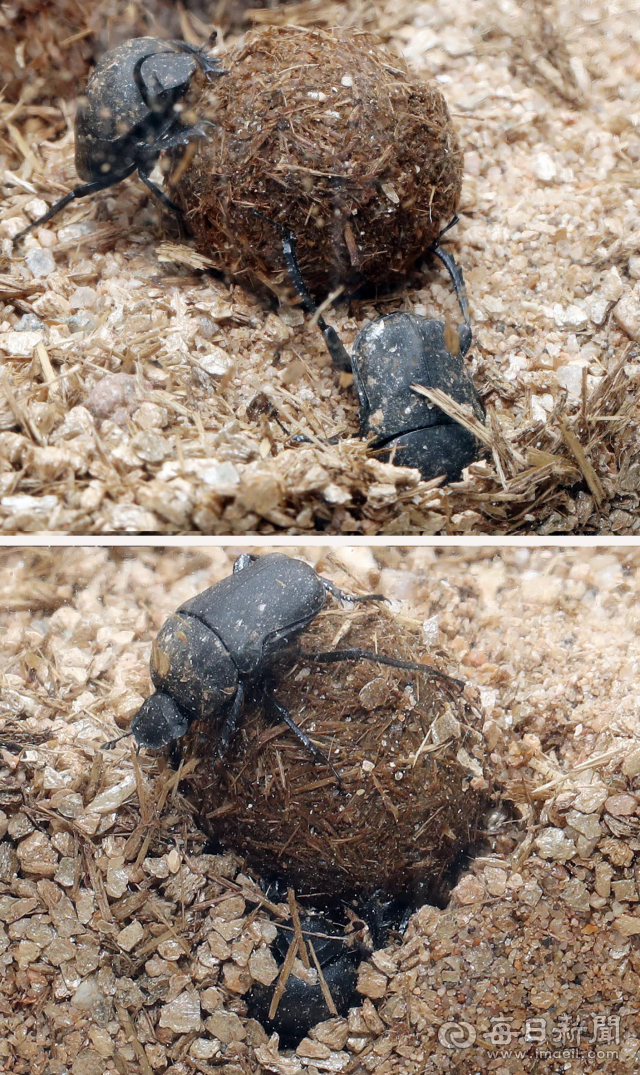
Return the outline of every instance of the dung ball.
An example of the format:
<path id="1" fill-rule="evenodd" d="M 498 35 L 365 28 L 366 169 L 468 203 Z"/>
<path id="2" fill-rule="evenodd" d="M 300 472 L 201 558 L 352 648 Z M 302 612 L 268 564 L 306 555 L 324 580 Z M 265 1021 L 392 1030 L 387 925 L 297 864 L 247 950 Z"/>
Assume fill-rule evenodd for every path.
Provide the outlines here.
<path id="1" fill-rule="evenodd" d="M 441 898 L 453 865 L 475 840 L 489 796 L 488 754 L 481 730 L 483 717 L 456 684 L 443 682 L 426 674 L 386 667 L 367 661 L 312 664 L 301 657 L 276 677 L 275 694 L 310 740 L 321 749 L 339 774 L 340 782 L 325 761 L 317 761 L 276 714 L 268 714 L 262 704 L 247 707 L 226 757 L 214 761 L 216 728 L 195 725 L 184 744 L 187 754 L 199 758 L 187 794 L 196 806 L 203 831 L 223 847 L 239 852 L 260 876 L 275 876 L 294 887 L 298 895 L 313 894 L 327 899 L 364 897 L 378 891 L 415 904 Z M 351 612 L 327 608 L 302 635 L 302 648 L 308 652 L 359 647 L 406 660 L 438 665 L 420 642 L 420 627 L 395 618 L 387 608 L 368 606 Z"/>
<path id="2" fill-rule="evenodd" d="M 324 292 L 342 283 L 392 283 L 405 275 L 456 212 L 461 186 L 462 166 L 459 146 L 443 96 L 437 88 L 411 74 L 402 60 L 385 51 L 371 34 L 351 29 L 307 29 L 284 25 L 251 33 L 243 46 L 223 58 L 227 74 L 189 103 L 195 114 L 212 122 L 206 136 L 190 147 L 174 172 L 174 197 L 186 214 L 199 250 L 209 256 L 219 268 L 248 283 L 288 280 L 278 230 L 256 213 L 294 233 L 301 270 L 308 286 Z"/>

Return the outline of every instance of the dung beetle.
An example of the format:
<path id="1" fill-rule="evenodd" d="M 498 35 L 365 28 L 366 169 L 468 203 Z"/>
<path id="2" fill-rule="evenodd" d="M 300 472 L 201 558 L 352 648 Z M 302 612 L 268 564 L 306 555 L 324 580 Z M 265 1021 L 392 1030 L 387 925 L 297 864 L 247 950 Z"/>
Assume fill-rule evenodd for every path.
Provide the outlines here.
<path id="1" fill-rule="evenodd" d="M 426 673 L 460 689 L 464 684 L 431 666 L 402 660 L 358 648 L 309 653 L 298 650 L 297 639 L 324 608 L 328 594 L 343 602 L 385 601 L 381 595 L 349 595 L 304 562 L 277 552 L 259 557 L 246 553 L 236 559 L 232 574 L 183 604 L 162 626 L 153 644 L 150 666 L 155 693 L 143 703 L 132 720 L 130 731 L 139 746 L 159 750 L 185 735 L 193 720 L 219 721 L 216 750 L 219 757 L 224 754 L 237 727 L 247 695 L 256 700 L 275 723 L 284 722 L 315 759 L 329 765 L 340 785 L 340 776 L 324 754 L 297 725 L 274 692 L 283 659 L 292 665 L 299 657 L 313 663 L 366 660 L 393 667 Z"/>
<path id="2" fill-rule="evenodd" d="M 311 943 L 338 1015 L 345 1016 L 349 1007 L 358 1005 L 362 999 L 356 991 L 359 963 L 370 955 L 371 951 L 353 937 L 349 938 L 342 927 L 330 916 L 318 913 L 310 913 L 299 917 L 304 943 Z M 274 1015 L 268 1018 L 277 982 L 269 986 L 255 985 L 247 997 L 248 1015 L 260 1022 L 268 1033 L 278 1032 L 282 1046 L 295 1048 L 313 1026 L 332 1017 L 316 972 L 308 977 L 317 978 L 315 982 L 290 974 Z M 272 953 L 281 965 L 286 958 L 293 932 L 280 928 L 272 947 Z M 311 967 L 315 969 L 314 960 L 309 960 Z"/>
<path id="3" fill-rule="evenodd" d="M 391 898 L 381 892 L 375 892 L 370 896 L 349 905 L 331 902 L 322 909 L 315 905 L 299 916 L 302 937 L 307 949 L 311 943 L 338 1016 L 345 1016 L 349 1008 L 360 1004 L 363 998 L 357 991 L 358 967 L 361 961 L 369 958 L 374 950 L 386 947 L 390 932 L 397 938 L 403 934 L 410 917 L 419 904 Z M 282 1046 L 294 1048 L 313 1026 L 331 1017 L 320 982 L 290 974 L 273 1018 L 269 1016 L 277 981 L 268 986 L 255 985 L 247 996 L 248 1015 L 260 1021 L 268 1033 L 278 1032 Z M 285 961 L 294 934 L 293 923 L 291 919 L 278 926 L 278 934 L 270 948 L 280 966 Z M 270 899 L 282 902 L 288 898 L 285 886 L 279 880 L 260 878 L 260 884 Z M 307 961 L 314 967 L 313 958 Z"/>
<path id="4" fill-rule="evenodd" d="M 136 171 L 149 189 L 164 205 L 178 213 L 179 209 L 149 178 L 161 153 L 203 135 L 204 131 L 198 125 L 188 126 L 181 123 L 177 104 L 186 93 L 198 67 L 207 78 L 224 74 L 217 61 L 200 49 L 185 42 L 142 37 L 129 40 L 108 51 L 97 64 L 78 106 L 75 124 L 75 162 L 77 174 L 86 182 L 74 189 L 15 237 L 17 243 L 35 228 L 49 221 L 71 202 L 116 184 Z"/>
<path id="5" fill-rule="evenodd" d="M 439 320 L 397 311 L 371 321 L 357 335 L 350 356 L 333 326 L 326 324 L 306 286 L 296 256 L 294 235 L 278 224 L 274 224 L 280 232 L 284 257 L 293 284 L 301 299 L 304 309 L 316 319 L 335 367 L 353 374 L 360 405 L 359 436 L 370 441 L 370 448 L 384 459 L 391 457 L 396 465 L 418 468 L 426 481 L 444 474 L 447 481 L 459 480 L 463 469 L 477 458 L 480 444 L 470 431 L 414 390 L 413 384 L 441 390 L 459 403 L 468 405 L 477 419 L 484 422 L 484 408 L 463 361 L 473 341 L 463 274 L 452 255 L 436 242 L 431 249 L 447 268 L 453 283 L 464 321 L 456 330 Z M 440 234 L 440 238 L 457 221 L 455 217 Z M 294 443 L 309 439 L 295 436 Z"/>

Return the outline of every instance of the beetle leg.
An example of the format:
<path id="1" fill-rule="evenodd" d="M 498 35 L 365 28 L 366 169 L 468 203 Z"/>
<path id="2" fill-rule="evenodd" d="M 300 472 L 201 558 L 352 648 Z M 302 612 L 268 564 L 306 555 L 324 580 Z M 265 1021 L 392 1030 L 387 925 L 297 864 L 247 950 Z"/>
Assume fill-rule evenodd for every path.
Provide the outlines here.
<path id="1" fill-rule="evenodd" d="M 313 301 L 302 276 L 295 250 L 295 239 L 292 233 L 282 231 L 281 236 L 283 253 L 290 276 L 307 312 L 316 317 L 318 325 L 322 333 L 333 363 L 336 368 L 348 372 L 352 372 L 352 364 L 351 359 L 335 329 L 326 322 L 322 315 L 318 315 L 317 306 Z"/>
<path id="2" fill-rule="evenodd" d="M 401 660 L 358 648 L 311 653 L 301 652 L 299 657 L 314 663 L 333 663 L 341 661 L 354 661 L 365 660 L 405 670 L 422 672 L 440 680 L 447 684 L 455 685 L 461 692 L 465 685 L 463 681 L 442 672 L 432 666 L 416 662 Z"/>
<path id="3" fill-rule="evenodd" d="M 74 200 L 88 196 L 115 184 L 132 174 L 138 165 L 134 164 L 116 176 L 109 176 L 104 179 L 85 184 L 75 188 L 59 201 L 54 204 L 47 212 L 33 222 L 14 237 L 13 241 L 14 245 L 19 242 L 28 234 L 36 228 L 49 221 Z"/>
<path id="4" fill-rule="evenodd" d="M 148 164 L 138 164 L 138 173 L 142 181 L 158 200 L 167 208 L 173 211 L 182 219 L 183 215 L 182 210 L 149 178 L 148 169 Z"/>
<path id="5" fill-rule="evenodd" d="M 244 703 L 245 693 L 242 681 L 238 681 L 237 689 L 231 705 L 226 715 L 219 731 L 218 740 L 215 751 L 216 757 L 222 757 L 228 749 L 232 738 L 236 730 Z"/>
<path id="6" fill-rule="evenodd" d="M 368 929 L 375 949 L 386 947 L 389 932 L 393 930 L 403 934 L 410 916 L 416 908 L 400 899 L 389 898 L 383 890 L 378 889 L 358 905 L 359 917 Z"/>
<path id="7" fill-rule="evenodd" d="M 149 89 L 142 75 L 141 69 L 146 60 L 153 59 L 155 53 L 147 53 L 138 59 L 133 69 L 133 79 L 146 106 L 153 112 L 161 112 L 162 108 L 158 106 L 158 96 L 152 98 L 149 93 Z M 162 87 L 157 77 L 154 72 L 155 85 L 159 96 L 162 92 Z"/>
<path id="8" fill-rule="evenodd" d="M 436 242 L 439 242 L 446 233 L 459 222 L 459 216 L 455 213 L 451 220 L 438 234 Z"/>
<path id="9" fill-rule="evenodd" d="M 237 557 L 233 565 L 233 573 L 236 574 L 243 570 L 251 564 L 257 561 L 258 558 L 255 554 L 243 553 Z"/>
<path id="10" fill-rule="evenodd" d="M 293 720 L 286 708 L 268 687 L 263 686 L 262 690 L 263 700 L 266 708 L 272 710 L 278 720 L 283 721 L 312 755 L 315 761 L 322 762 L 330 768 L 336 778 L 338 785 L 342 790 L 342 781 L 340 775 L 324 752 L 312 742 L 309 738 Z"/>
<path id="11" fill-rule="evenodd" d="M 293 284 L 307 313 L 315 317 L 323 336 L 334 365 L 338 369 L 352 373 L 352 364 L 351 359 L 335 329 L 326 323 L 325 319 L 317 313 L 318 309 L 305 283 L 300 269 L 295 250 L 295 236 L 278 222 L 271 220 L 255 210 L 254 215 L 266 221 L 279 231 L 281 238 L 283 253 L 286 265 Z"/>
<path id="12" fill-rule="evenodd" d="M 375 601 L 389 603 L 387 598 L 383 595 L 378 594 L 358 595 L 349 594 L 338 587 L 330 580 L 320 575 L 321 581 L 326 591 L 332 595 L 336 600 L 350 602 L 350 603 Z"/>
<path id="13" fill-rule="evenodd" d="M 168 150 L 187 143 L 196 137 L 201 138 L 207 135 L 200 125 L 183 126 L 174 118 L 169 125 L 159 132 L 157 138 L 151 143 L 141 143 L 140 152 L 143 157 L 148 147 L 149 158 L 154 157 L 153 164 L 160 152 Z M 209 126 L 216 127 L 211 121 L 202 120 L 201 123 Z"/>
<path id="14" fill-rule="evenodd" d="M 178 50 L 189 54 L 193 56 L 201 70 L 207 77 L 214 75 L 218 76 L 227 74 L 228 72 L 219 66 L 220 60 L 216 58 L 208 56 L 202 47 L 192 45 L 184 41 L 176 40 L 170 41 Z M 210 36 L 209 42 L 212 46 L 215 41 L 218 33 L 214 30 Z"/>
<path id="15" fill-rule="evenodd" d="M 183 127 L 175 118 L 153 143 L 140 145 L 137 155 L 138 173 L 142 181 L 159 201 L 183 220 L 184 215 L 180 207 L 176 204 L 150 179 L 149 174 L 153 169 L 161 152 L 186 143 L 195 136 L 204 137 L 204 132 L 197 126 Z"/>
<path id="16" fill-rule="evenodd" d="M 468 301 L 462 269 L 457 264 L 454 257 L 436 242 L 432 248 L 433 252 L 443 263 L 450 275 L 466 325 L 470 324 L 468 308 Z"/>
<path id="17" fill-rule="evenodd" d="M 306 443 L 311 444 L 318 443 L 334 445 L 342 442 L 344 437 L 340 435 L 336 435 L 326 438 L 315 437 L 313 438 L 303 434 L 299 433 L 297 434 L 289 435 L 289 443 L 295 445 Z"/>
<path id="18" fill-rule="evenodd" d="M 129 732 L 125 733 L 113 740 L 107 742 L 102 745 L 102 749 L 109 750 L 113 749 L 117 743 L 133 734 L 130 730 Z"/>
<path id="19" fill-rule="evenodd" d="M 464 320 L 464 324 L 458 328 L 460 343 L 459 351 L 464 356 L 471 346 L 472 336 L 468 306 L 468 299 L 462 270 L 457 264 L 453 256 L 440 246 L 440 242 L 446 233 L 460 221 L 456 213 L 451 221 L 441 230 L 431 249 L 436 256 L 441 260 L 450 275 Z"/>

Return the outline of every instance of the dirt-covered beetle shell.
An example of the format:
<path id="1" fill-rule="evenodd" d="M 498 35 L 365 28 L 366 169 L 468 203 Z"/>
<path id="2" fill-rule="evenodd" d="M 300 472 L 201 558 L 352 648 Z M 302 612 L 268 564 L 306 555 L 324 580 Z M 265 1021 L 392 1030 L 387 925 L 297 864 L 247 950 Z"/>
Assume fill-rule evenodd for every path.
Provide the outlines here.
<path id="1" fill-rule="evenodd" d="M 273 1019 L 269 1019 L 269 1010 L 275 986 L 255 985 L 247 998 L 248 1014 L 258 1020 L 270 1032 L 278 1032 L 283 1046 L 295 1047 L 314 1025 L 331 1017 L 320 983 L 312 972 L 315 982 L 307 981 L 291 973 Z M 360 999 L 356 991 L 359 962 L 369 954 L 361 943 L 351 947 L 346 944 L 343 931 L 323 915 L 301 915 L 300 924 L 305 940 L 311 939 L 317 959 L 339 1015 L 345 1015 L 349 1007 L 358 1003 Z M 285 958 L 291 934 L 280 931 L 272 948 L 280 962 Z"/>
<path id="2" fill-rule="evenodd" d="M 328 757 L 295 722 L 274 691 L 283 671 L 301 655 L 318 664 L 346 661 L 367 661 L 415 671 L 421 671 L 461 688 L 461 683 L 436 668 L 359 648 L 301 654 L 297 644 L 300 635 L 323 610 L 328 594 L 340 601 L 356 602 L 385 601 L 381 594 L 352 595 L 344 592 L 303 561 L 276 553 L 258 557 L 246 553 L 236 560 L 232 574 L 183 604 L 162 626 L 152 649 L 151 674 L 156 693 L 144 702 L 132 720 L 131 731 L 139 745 L 159 749 L 185 734 L 193 720 L 216 723 L 216 758 L 226 751 L 236 730 L 247 698 L 258 704 L 275 724 L 284 723 L 316 760 L 328 765 L 339 785 L 342 778 Z"/>
<path id="3" fill-rule="evenodd" d="M 464 321 L 456 330 L 438 320 L 402 312 L 376 318 L 364 327 L 356 338 L 351 356 L 347 351 L 336 330 L 326 322 L 307 287 L 297 259 L 294 234 L 276 223 L 281 236 L 284 258 L 293 284 L 306 311 L 312 314 L 323 334 L 327 348 L 336 368 L 353 374 L 360 404 L 360 436 L 370 440 L 370 448 L 383 458 L 392 457 L 394 464 L 418 469 L 426 481 L 443 475 L 448 480 L 458 480 L 463 469 L 478 457 L 479 442 L 466 428 L 416 390 L 416 386 L 443 392 L 457 403 L 470 406 L 474 417 L 484 423 L 484 409 L 463 360 L 471 345 L 472 337 L 463 273 L 453 257 L 437 241 L 431 249 L 443 263 L 452 279 Z M 456 216 L 441 235 L 458 220 Z M 292 437 L 294 442 L 308 438 Z"/>
<path id="4" fill-rule="evenodd" d="M 183 614 L 181 609 L 164 623 L 153 644 L 150 667 L 152 681 L 156 691 L 162 691 L 170 696 L 193 718 L 203 719 L 208 714 L 218 712 L 236 691 L 238 680 L 237 671 L 228 651 L 220 639 L 209 627 L 194 616 Z"/>
<path id="5" fill-rule="evenodd" d="M 78 104 L 75 126 L 75 161 L 77 173 L 85 182 L 71 191 L 15 237 L 15 244 L 35 228 L 49 221 L 75 199 L 86 197 L 121 181 L 137 170 L 142 180 L 158 200 L 178 214 L 179 209 L 149 177 L 162 152 L 176 147 L 204 134 L 203 126 L 181 123 L 178 104 L 189 88 L 192 79 L 199 68 L 205 76 L 224 74 L 216 61 L 204 51 L 185 42 L 143 37 L 127 41 L 111 49 L 98 63 Z"/>
<path id="6" fill-rule="evenodd" d="M 373 438 L 371 448 L 384 456 L 394 450 L 393 459 L 396 465 L 418 468 L 426 479 L 444 474 L 448 480 L 458 480 L 462 470 L 478 457 L 478 441 L 470 432 L 410 387 L 415 383 L 441 390 L 459 403 L 468 405 L 479 420 L 484 421 L 482 404 L 464 363 L 464 357 L 471 343 L 471 331 L 465 323 L 453 331 L 442 321 L 401 312 L 397 312 L 377 319 L 366 325 L 356 337 L 351 356 L 352 368 L 360 405 L 360 437 Z"/>
<path id="7" fill-rule="evenodd" d="M 260 669 L 263 661 L 283 649 L 286 644 L 294 640 L 325 606 L 327 593 L 324 581 L 311 566 L 297 559 L 277 553 L 263 556 L 240 568 L 234 567 L 234 573 L 182 605 L 178 612 L 196 617 L 220 638 L 240 674 L 254 676 Z"/>
<path id="8" fill-rule="evenodd" d="M 76 116 L 75 162 L 78 175 L 86 181 L 100 180 L 110 172 L 120 174 L 139 157 L 139 142 L 153 144 L 156 133 L 172 112 L 177 101 L 185 94 L 198 67 L 198 61 L 194 55 L 180 50 L 180 43 L 144 37 L 127 41 L 109 51 L 97 64 L 80 99 Z M 202 53 L 200 63 L 211 63 Z"/>
<path id="9" fill-rule="evenodd" d="M 259 676 L 273 658 L 290 644 L 324 607 L 328 585 L 311 567 L 302 561 L 278 553 L 259 557 L 239 557 L 232 574 L 186 602 L 163 625 L 153 645 L 151 660 L 151 678 L 157 693 L 144 703 L 133 719 L 131 730 L 139 745 L 157 748 L 184 734 L 193 719 L 209 720 L 217 716 L 238 697 L 242 703 L 241 676 L 250 680 Z M 164 699 L 160 709 L 158 699 Z"/>

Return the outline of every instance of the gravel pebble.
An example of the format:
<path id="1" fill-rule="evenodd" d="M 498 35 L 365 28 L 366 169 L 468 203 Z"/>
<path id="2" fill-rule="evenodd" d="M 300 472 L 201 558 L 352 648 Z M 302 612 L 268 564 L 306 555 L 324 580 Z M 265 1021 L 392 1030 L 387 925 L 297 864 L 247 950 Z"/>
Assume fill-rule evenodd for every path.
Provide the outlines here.
<path id="1" fill-rule="evenodd" d="M 177 1034 L 182 1034 L 200 1030 L 201 1024 L 199 999 L 197 994 L 186 991 L 160 1009 L 159 1025 L 173 1031 Z"/>
<path id="2" fill-rule="evenodd" d="M 33 276 L 37 278 L 43 278 L 49 276 L 56 268 L 56 263 L 54 257 L 49 251 L 38 248 L 29 251 L 25 257 L 25 261 Z"/>
<path id="3" fill-rule="evenodd" d="M 618 324 L 631 339 L 636 341 L 640 341 L 640 287 L 636 287 L 633 291 L 630 291 L 619 300 L 613 310 L 613 317 Z"/>

